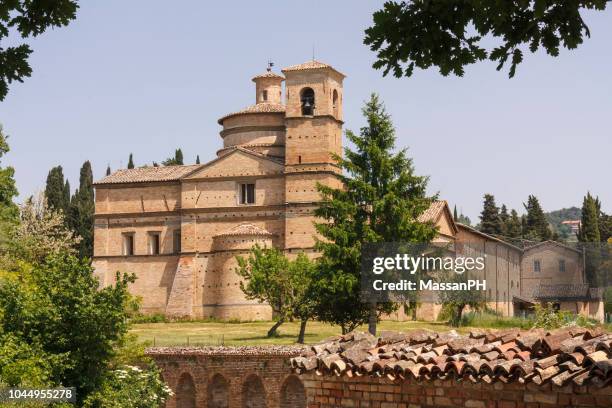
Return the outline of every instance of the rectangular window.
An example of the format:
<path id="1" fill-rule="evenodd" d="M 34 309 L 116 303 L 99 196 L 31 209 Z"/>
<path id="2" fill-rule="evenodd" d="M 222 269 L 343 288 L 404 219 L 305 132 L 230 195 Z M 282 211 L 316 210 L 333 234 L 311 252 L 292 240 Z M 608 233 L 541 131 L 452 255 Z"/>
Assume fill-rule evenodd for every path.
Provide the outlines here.
<path id="1" fill-rule="evenodd" d="M 541 265 L 540 260 L 534 260 L 534 272 L 541 272 Z"/>
<path id="2" fill-rule="evenodd" d="M 566 269 L 565 260 L 561 259 L 560 261 L 559 259 L 559 272 L 565 272 Z"/>
<path id="3" fill-rule="evenodd" d="M 177 231 L 175 231 L 173 237 L 173 249 L 175 254 L 179 254 L 181 251 L 181 231 L 179 230 Z"/>
<path id="4" fill-rule="evenodd" d="M 125 256 L 129 256 L 134 255 L 134 234 L 132 233 L 126 233 L 122 234 L 122 254 Z"/>
<path id="5" fill-rule="evenodd" d="M 242 204 L 254 204 L 255 202 L 255 184 L 248 184 L 244 183 L 246 184 L 240 184 L 240 192 L 239 203 Z"/>
<path id="6" fill-rule="evenodd" d="M 158 232 L 149 232 L 148 235 L 148 251 L 149 255 L 158 255 L 160 252 L 160 233 Z"/>

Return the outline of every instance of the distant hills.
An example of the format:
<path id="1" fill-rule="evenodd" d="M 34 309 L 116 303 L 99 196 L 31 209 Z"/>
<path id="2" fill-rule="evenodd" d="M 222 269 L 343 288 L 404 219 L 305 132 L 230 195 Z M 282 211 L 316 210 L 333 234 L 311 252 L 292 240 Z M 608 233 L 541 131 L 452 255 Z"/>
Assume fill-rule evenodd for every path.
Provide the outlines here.
<path id="1" fill-rule="evenodd" d="M 558 210 L 545 213 L 545 215 L 548 221 L 554 229 L 559 235 L 559 236 L 568 240 L 573 241 L 577 239 L 573 233 L 572 235 L 570 228 L 566 225 L 561 224 L 563 221 L 574 220 L 581 220 L 581 209 L 577 207 L 573 206 L 574 207 L 565 208 Z"/>

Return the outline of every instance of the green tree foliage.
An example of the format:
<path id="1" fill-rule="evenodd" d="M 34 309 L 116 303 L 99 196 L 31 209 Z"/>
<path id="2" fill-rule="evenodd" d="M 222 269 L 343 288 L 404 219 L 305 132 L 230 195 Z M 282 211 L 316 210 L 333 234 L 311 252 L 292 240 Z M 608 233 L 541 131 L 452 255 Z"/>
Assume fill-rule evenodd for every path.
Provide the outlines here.
<path id="1" fill-rule="evenodd" d="M 568 226 L 563 224 L 563 221 L 576 220 L 581 220 L 581 209 L 577 207 L 570 207 L 545 213 L 547 219 L 549 223 L 555 231 L 559 234 L 560 238 L 566 240 L 572 238 L 571 228 Z"/>
<path id="2" fill-rule="evenodd" d="M 441 291 L 439 300 L 443 305 L 445 312 L 449 317 L 449 324 L 456 327 L 461 325 L 464 310 L 469 307 L 471 311 L 477 312 L 485 309 L 486 304 L 485 300 L 484 291 L 450 290 L 448 291 Z M 467 273 L 459 274 L 452 271 L 448 273 L 438 272 L 438 281 L 448 283 L 466 284 L 469 278 Z"/>
<path id="3" fill-rule="evenodd" d="M 7 41 L 12 44 L 18 44 L 18 38 L 24 39 L 37 36 L 45 32 L 49 28 L 67 26 L 71 20 L 75 19 L 78 6 L 75 0 L 36 1 L 26 0 L 13 0 L 11 1 L 3 1 L 0 13 L 0 41 Z M 22 82 L 26 78 L 31 76 L 32 70 L 27 59 L 33 51 L 28 44 L 19 44 L 5 48 L 0 45 L 0 101 L 4 100 L 7 94 L 9 84 L 15 81 Z M 10 34 L 14 38 L 9 38 Z"/>
<path id="4" fill-rule="evenodd" d="M 55 166 L 49 172 L 46 181 L 45 194 L 49 207 L 55 210 L 63 212 L 64 214 L 68 214 L 68 210 L 70 205 L 70 187 L 68 181 L 64 180 L 64 176 L 62 166 Z"/>
<path id="5" fill-rule="evenodd" d="M 175 150 L 175 154 L 174 157 L 171 157 L 163 161 L 162 164 L 165 166 L 182 165 L 184 164 L 183 159 L 183 154 L 181 149 L 180 148 Z"/>
<path id="6" fill-rule="evenodd" d="M 16 221 L 18 213 L 17 207 L 14 203 L 13 200 L 18 194 L 14 178 L 14 169 L 9 166 L 7 167 L 0 167 L 0 225 L 6 225 Z M 8 136 L 4 134 L 2 126 L 0 124 L 0 159 L 2 159 L 10 150 L 7 140 Z M 0 230 L 0 242 L 4 241 L 6 231 Z"/>
<path id="7" fill-rule="evenodd" d="M 136 166 L 134 166 L 133 155 L 134 154 L 130 153 L 127 166 L 127 169 L 132 169 Z"/>
<path id="8" fill-rule="evenodd" d="M 81 239 L 78 244 L 78 253 L 81 258 L 87 257 L 91 259 L 93 255 L 93 231 L 95 204 L 94 200 L 93 175 L 90 161 L 85 161 L 80 170 L 79 187 L 71 198 L 68 223 L 70 227 Z"/>
<path id="9" fill-rule="evenodd" d="M 255 299 L 260 302 L 269 304 L 278 320 L 274 324 L 268 332 L 268 337 L 275 336 L 280 325 L 290 319 L 299 318 L 303 324 L 299 339 L 302 343 L 306 323 L 312 316 L 312 303 L 314 299 L 308 295 L 313 276 L 314 264 L 302 253 L 294 260 L 289 260 L 278 248 L 264 248 L 254 245 L 248 258 L 237 256 L 238 265 L 237 272 L 244 279 L 239 286 L 248 299 Z"/>
<path id="10" fill-rule="evenodd" d="M 112 172 L 111 169 L 110 165 L 108 165 L 106 171 L 105 175 L 107 176 L 111 175 Z"/>
<path id="11" fill-rule="evenodd" d="M 370 322 L 370 331 L 375 331 L 376 318 L 381 314 L 393 311 L 398 306 L 392 303 L 364 304 L 360 298 L 360 269 L 362 244 L 370 242 L 408 242 L 423 243 L 431 241 L 436 235 L 436 227 L 429 223 L 421 223 L 416 220 L 430 205 L 435 198 L 426 195 L 427 178 L 415 175 L 412 161 L 403 149 L 394 154 L 395 142 L 395 132 L 391 119 L 385 110 L 377 95 L 373 94 L 362 110 L 367 122 L 358 135 L 348 130 L 346 136 L 356 149 L 344 148 L 344 158 L 335 156 L 338 164 L 344 171 L 339 177 L 343 187 L 338 188 L 322 185 L 318 185 L 323 201 L 315 213 L 323 222 L 316 224 L 317 231 L 325 238 L 316 242 L 316 248 L 323 254 L 318 263 L 317 278 L 314 284 L 317 314 L 320 320 L 340 325 L 344 333 L 366 322 Z"/>
<path id="12" fill-rule="evenodd" d="M 374 13 L 372 26 L 365 30 L 364 43 L 378 55 L 372 67 L 384 70 L 384 76 L 391 72 L 397 77 L 411 77 L 415 67 L 425 70 L 435 65 L 443 76 L 452 74 L 462 77 L 466 66 L 488 59 L 497 63 L 497 70 L 501 70 L 506 63 L 510 64 L 509 77 L 513 77 L 527 50 L 533 53 L 542 48 L 551 56 L 558 56 L 560 48 L 575 49 L 591 34 L 582 17 L 586 9 L 604 10 L 608 0 L 534 0 L 512 1 L 484 0 L 416 0 L 412 1 L 386 1 L 382 9 Z"/>
<path id="13" fill-rule="evenodd" d="M 125 305 L 129 298 L 127 285 L 134 280 L 133 276 L 117 276 L 117 284 L 100 289 L 89 263 L 69 255 L 49 256 L 41 265 L 36 265 L 26 274 L 22 274 L 19 279 L 3 279 L 0 283 L 0 312 L 2 316 L 0 329 L 2 333 L 11 333 L 21 341 L 36 347 L 42 355 L 50 355 L 54 358 L 49 379 L 49 383 L 76 386 L 79 399 L 83 399 L 102 384 L 106 368 L 115 353 L 114 348 L 128 330 Z"/>
<path id="14" fill-rule="evenodd" d="M 196 164 L 200 164 L 200 159 L 199 155 L 197 155 L 196 160 Z"/>
<path id="15" fill-rule="evenodd" d="M 481 223 L 480 224 L 480 231 L 489 234 L 493 234 L 498 235 L 502 233 L 502 224 L 500 216 L 498 207 L 496 205 L 494 196 L 491 194 L 485 194 L 484 196 L 483 209 L 480 216 Z"/>
<path id="16" fill-rule="evenodd" d="M 544 241 L 552 238 L 552 233 L 546 217 L 537 197 L 531 194 L 528 198 L 527 203 L 524 203 L 524 207 L 526 211 L 525 222 L 523 232 L 524 239 L 535 241 Z"/>
<path id="17" fill-rule="evenodd" d="M 578 237 L 580 242 L 591 243 L 600 242 L 601 240 L 599 225 L 600 207 L 597 199 L 588 192 L 583 201 L 582 210 L 581 225 Z"/>
<path id="18" fill-rule="evenodd" d="M 506 224 L 506 228 L 505 235 L 510 238 L 519 239 L 522 237 L 522 226 L 521 219 L 518 214 L 516 210 L 512 209 L 508 220 Z"/>
<path id="19" fill-rule="evenodd" d="M 456 204 L 453 209 L 453 219 L 456 223 L 458 220 L 458 216 Z"/>
<path id="20" fill-rule="evenodd" d="M 509 216 L 508 210 L 505 204 L 502 204 L 499 215 L 501 224 L 502 235 L 507 235 L 508 225 L 510 218 L 510 214 Z"/>

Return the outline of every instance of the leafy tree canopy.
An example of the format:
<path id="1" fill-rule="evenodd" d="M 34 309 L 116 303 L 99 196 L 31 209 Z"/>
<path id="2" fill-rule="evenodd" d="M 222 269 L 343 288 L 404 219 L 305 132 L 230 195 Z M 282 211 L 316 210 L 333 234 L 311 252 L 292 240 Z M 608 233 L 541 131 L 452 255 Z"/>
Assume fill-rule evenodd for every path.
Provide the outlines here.
<path id="1" fill-rule="evenodd" d="M 451 74 L 463 76 L 466 66 L 486 59 L 496 62 L 499 71 L 509 62 L 509 77 L 514 77 L 517 67 L 523 60 L 526 50 L 534 53 L 542 47 L 550 56 L 558 56 L 561 48 L 575 49 L 591 34 L 583 18 L 585 9 L 604 10 L 608 0 L 529 0 L 509 1 L 487 0 L 415 0 L 411 1 L 387 1 L 381 10 L 374 13 L 372 26 L 366 29 L 364 43 L 376 52 L 377 58 L 372 67 L 384 70 L 384 76 L 391 72 L 397 77 L 411 77 L 415 68 L 427 69 L 435 65 L 443 76 Z M 490 39 L 485 37 L 494 37 L 494 45 L 489 48 Z"/>
<path id="2" fill-rule="evenodd" d="M 67 26 L 71 20 L 75 19 L 78 6 L 77 1 L 71 0 L 55 0 L 51 1 L 37 0 L 11 0 L 0 2 L 0 42 L 5 41 L 10 36 L 19 36 L 22 40 L 31 37 L 35 37 L 45 32 L 49 28 Z M 4 100 L 8 92 L 8 85 L 14 81 L 23 82 L 24 78 L 30 77 L 32 72 L 28 59 L 33 50 L 26 43 L 15 46 L 4 47 L 0 46 L 0 101 Z M 10 42 L 17 43 L 16 39 L 12 38 Z"/>

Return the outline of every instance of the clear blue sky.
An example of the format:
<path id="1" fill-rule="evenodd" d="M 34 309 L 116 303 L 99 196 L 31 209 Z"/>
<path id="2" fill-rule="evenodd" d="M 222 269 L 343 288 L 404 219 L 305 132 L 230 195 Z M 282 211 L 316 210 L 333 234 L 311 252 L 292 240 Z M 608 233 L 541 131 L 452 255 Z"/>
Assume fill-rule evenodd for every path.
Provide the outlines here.
<path id="1" fill-rule="evenodd" d="M 419 71 L 410 79 L 383 78 L 381 72 L 371 69 L 374 56 L 361 42 L 378 2 L 334 1 L 289 2 L 265 1 L 216 2 L 184 1 L 178 2 L 109 0 L 102 2 L 82 2 L 78 18 L 67 27 L 51 31 L 30 42 L 34 50 L 31 60 L 34 75 L 22 84 L 13 84 L 5 101 L 0 104 L 0 120 L 9 136 L 12 150 L 4 162 L 14 166 L 21 198 L 43 188 L 48 169 L 61 163 L 74 188 L 78 181 L 78 171 L 84 159 L 92 162 L 96 178 L 102 177 L 108 163 L 114 169 L 125 166 L 132 151 L 137 165 L 165 159 L 181 146 L 187 162 L 212 159 L 221 143 L 217 118 L 254 102 L 253 75 L 263 71 L 270 57 L 279 68 L 311 59 L 313 43 L 317 59 L 331 64 L 349 76 L 345 82 L 345 127 L 356 130 L 363 125 L 360 107 L 371 91 L 379 92 L 396 124 L 399 147 L 409 147 L 418 172 L 431 176 L 430 189 L 460 208 L 475 221 L 481 207 L 483 193 L 492 192 L 499 201 L 519 210 L 529 194 L 536 194 L 547 211 L 579 204 L 588 189 L 601 197 L 606 211 L 612 211 L 611 159 L 612 155 L 612 10 L 586 16 L 593 35 L 581 48 L 552 59 L 543 54 L 529 55 L 512 81 L 487 62 L 469 68 L 464 78 L 444 78 L 435 70 Z"/>

